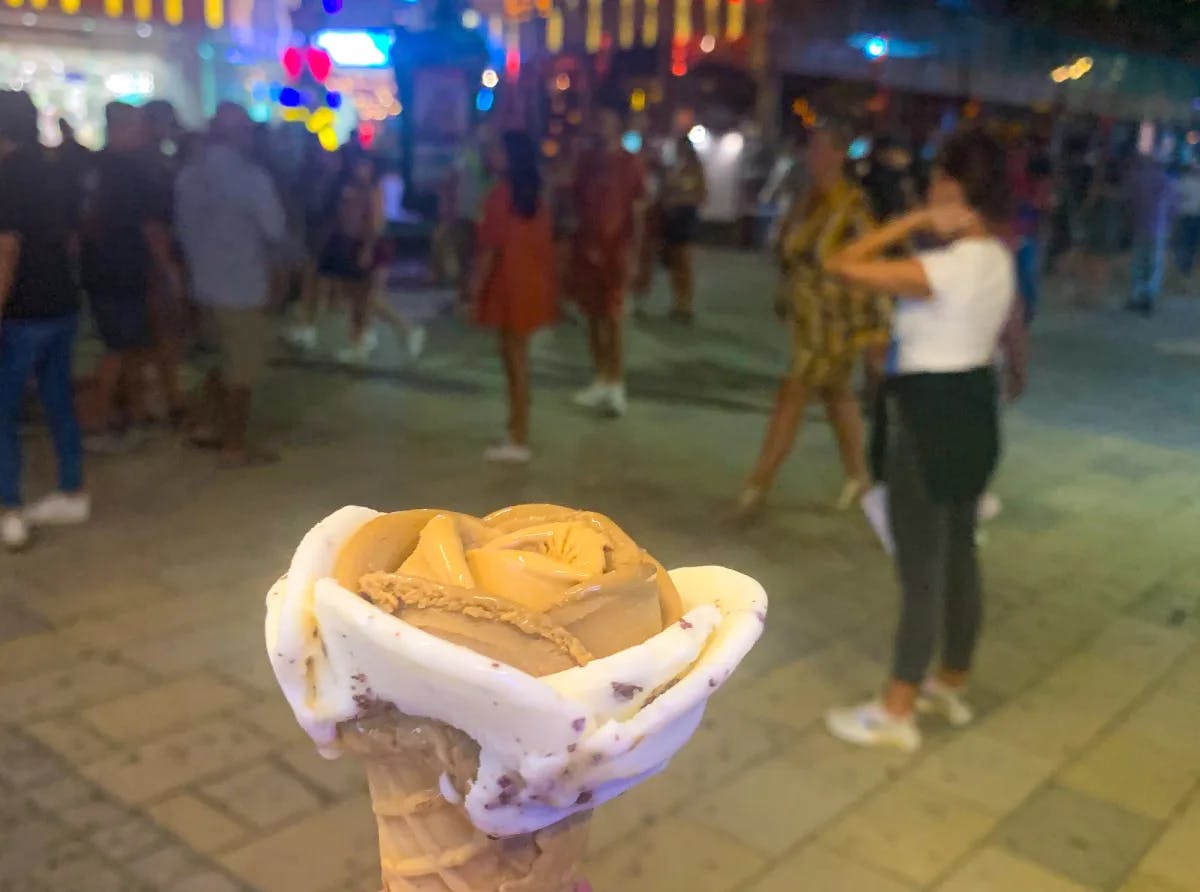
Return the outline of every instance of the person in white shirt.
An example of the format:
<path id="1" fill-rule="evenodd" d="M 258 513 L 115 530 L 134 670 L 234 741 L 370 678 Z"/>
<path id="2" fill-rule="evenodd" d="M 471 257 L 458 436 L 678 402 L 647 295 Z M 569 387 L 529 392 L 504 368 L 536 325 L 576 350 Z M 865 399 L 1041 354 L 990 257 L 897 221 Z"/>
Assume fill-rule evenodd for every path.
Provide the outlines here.
<path id="1" fill-rule="evenodd" d="M 917 710 L 941 712 L 956 727 L 971 721 L 972 713 L 963 695 L 979 632 L 982 600 L 975 540 L 976 506 L 998 462 L 997 389 L 992 365 L 998 339 L 1015 299 L 1015 262 L 1009 247 L 998 235 L 1008 220 L 1009 193 L 1004 152 L 997 142 L 982 131 L 966 131 L 948 139 L 935 165 L 926 205 L 847 245 L 826 260 L 825 271 L 861 289 L 902 295 L 893 319 L 894 356 L 886 394 L 888 423 L 886 478 L 902 609 L 890 678 L 881 699 L 829 712 L 826 725 L 836 737 L 861 745 L 892 745 L 911 752 L 922 742 L 914 717 Z M 887 258 L 888 249 L 906 245 L 923 232 L 939 237 L 944 246 L 901 259 Z M 928 676 L 937 640 L 942 643 L 940 668 Z"/>

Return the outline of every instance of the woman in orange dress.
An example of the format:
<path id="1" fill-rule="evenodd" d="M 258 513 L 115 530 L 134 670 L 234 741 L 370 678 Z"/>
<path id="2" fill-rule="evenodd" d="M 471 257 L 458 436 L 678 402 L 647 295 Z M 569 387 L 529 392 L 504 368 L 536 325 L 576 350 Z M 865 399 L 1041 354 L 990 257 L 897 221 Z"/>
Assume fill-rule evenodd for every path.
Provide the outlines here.
<path id="1" fill-rule="evenodd" d="M 556 320 L 553 231 L 550 211 L 543 196 L 537 149 L 531 138 L 523 132 L 509 131 L 493 150 L 492 164 L 498 180 L 485 199 L 483 218 L 478 231 L 478 249 L 470 288 L 478 323 L 498 330 L 501 356 L 506 376 L 509 404 L 508 439 L 484 452 L 487 461 L 526 463 L 533 457 L 528 444 L 530 397 L 528 338 L 534 331 Z"/>

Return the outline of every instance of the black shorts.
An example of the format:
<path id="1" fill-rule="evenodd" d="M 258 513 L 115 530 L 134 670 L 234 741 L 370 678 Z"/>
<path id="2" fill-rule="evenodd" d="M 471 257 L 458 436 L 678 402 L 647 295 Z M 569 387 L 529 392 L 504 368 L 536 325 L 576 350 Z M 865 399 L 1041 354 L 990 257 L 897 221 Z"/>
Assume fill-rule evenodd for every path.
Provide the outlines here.
<path id="1" fill-rule="evenodd" d="M 89 304 L 101 340 L 108 351 L 121 352 L 149 348 L 154 342 L 146 294 L 123 293 L 119 295 L 89 294 Z"/>
<path id="2" fill-rule="evenodd" d="M 318 259 L 318 275 L 330 278 L 355 281 L 367 278 L 372 270 L 369 266 L 364 268 L 360 263 L 361 255 L 364 245 L 363 241 L 335 234 L 327 242 Z"/>
<path id="3" fill-rule="evenodd" d="M 661 238 L 664 246 L 672 247 L 691 244 L 695 240 L 698 223 L 698 212 L 696 207 L 674 207 L 665 210 L 662 215 L 661 230 Z"/>

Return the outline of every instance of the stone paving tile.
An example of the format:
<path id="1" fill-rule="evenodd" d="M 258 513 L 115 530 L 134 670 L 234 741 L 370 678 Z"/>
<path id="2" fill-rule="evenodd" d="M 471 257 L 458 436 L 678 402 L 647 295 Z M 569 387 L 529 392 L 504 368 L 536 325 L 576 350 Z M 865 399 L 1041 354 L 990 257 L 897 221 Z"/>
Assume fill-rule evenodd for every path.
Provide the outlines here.
<path id="1" fill-rule="evenodd" d="M 977 805 L 906 777 L 887 786 L 823 832 L 819 837 L 822 842 L 858 860 L 899 875 L 917 885 L 932 883 L 995 827 L 996 816 Z"/>
<path id="2" fill-rule="evenodd" d="M 1020 855 L 1082 885 L 1103 889 L 1113 889 L 1131 870 L 1161 830 L 1162 824 L 1093 797 L 1052 785 L 1039 791 L 1009 817 L 995 835 L 998 841 Z"/>
<path id="3" fill-rule="evenodd" d="M 860 752 L 830 738 L 823 730 L 816 730 L 777 757 L 751 767 L 692 802 L 680 813 L 689 819 L 721 831 L 746 844 L 778 857 L 884 782 L 905 761 L 903 755 L 883 752 Z"/>
<path id="4" fill-rule="evenodd" d="M 1200 760 L 1171 750 L 1161 745 L 1158 738 L 1132 730 L 1126 722 L 1104 737 L 1059 775 L 1058 781 L 1064 786 L 1108 801 L 1155 820 L 1167 820 L 1200 778 Z"/>
<path id="5" fill-rule="evenodd" d="M 64 716 L 41 721 L 28 726 L 29 734 L 39 740 L 69 763 L 77 766 L 97 761 L 113 753 L 117 745 L 75 716 Z"/>
<path id="6" fill-rule="evenodd" d="M 231 660 L 238 660 L 252 654 L 254 658 L 267 661 L 261 643 L 245 635 L 245 619 L 239 619 L 215 625 L 185 630 L 132 645 L 123 651 L 125 658 L 131 663 L 162 675 L 173 675 L 208 668 L 220 669 L 229 665 Z"/>
<path id="7" fill-rule="evenodd" d="M 1000 847 L 988 847 L 978 852 L 961 868 L 955 871 L 947 880 L 936 887 L 936 892 L 1034 892 L 1095 892 L 1094 888 L 1081 885 Z"/>
<path id="8" fill-rule="evenodd" d="M 75 664 L 50 670 L 38 675 L 0 685 L 0 714 L 10 720 L 25 722 L 57 713 L 77 709 L 132 690 L 144 686 L 146 678 L 141 672 L 126 666 L 98 660 L 85 660 Z"/>
<path id="9" fill-rule="evenodd" d="M 164 889 L 204 870 L 204 861 L 188 847 L 179 843 L 171 842 L 151 852 L 132 859 L 127 864 L 128 870 L 134 876 L 158 890 Z"/>
<path id="10" fill-rule="evenodd" d="M 226 849 L 249 836 L 248 828 L 212 806 L 189 794 L 182 794 L 148 806 L 146 810 L 149 816 L 165 829 L 181 839 L 198 852 L 211 853 Z"/>
<path id="11" fill-rule="evenodd" d="M 1200 796 L 1193 796 L 1190 806 L 1184 815 L 1166 831 L 1137 867 L 1136 874 L 1142 874 L 1147 878 L 1184 889 L 1194 889 L 1200 873 L 1200 845 L 1196 844 L 1200 837 Z"/>
<path id="12" fill-rule="evenodd" d="M 166 889 L 170 892 L 244 892 L 245 887 L 232 879 L 228 876 L 215 870 L 207 870 L 201 873 L 184 878 L 169 885 Z"/>
<path id="13" fill-rule="evenodd" d="M 95 852 L 81 849 L 78 852 L 48 861 L 31 875 L 35 880 L 49 890 L 85 889 L 89 892 L 129 892 L 133 885 L 131 879 Z"/>
<path id="14" fill-rule="evenodd" d="M 912 777 L 929 786 L 973 802 L 997 814 L 1007 813 L 1018 805 L 1055 772 L 1056 762 L 989 737 L 981 731 L 973 729 L 957 736 L 940 749 L 925 756 L 911 772 Z"/>
<path id="15" fill-rule="evenodd" d="M 243 692 L 210 675 L 195 675 L 170 681 L 134 694 L 91 707 L 83 711 L 82 718 L 107 738 L 120 742 L 148 738 L 183 725 L 194 724 L 243 701 L 245 697 Z"/>
<path id="16" fill-rule="evenodd" d="M 137 816 L 124 821 L 103 827 L 90 835 L 89 840 L 96 849 L 118 863 L 124 864 L 137 857 L 145 854 L 165 842 L 165 837 L 153 823 L 143 817 Z"/>
<path id="17" fill-rule="evenodd" d="M 314 811 L 320 806 L 321 801 L 292 775 L 269 762 L 260 762 L 241 770 L 218 782 L 201 788 L 201 793 L 210 800 L 259 829 L 269 829 Z"/>
<path id="18" fill-rule="evenodd" d="M 118 798 L 130 803 L 142 803 L 193 783 L 227 772 L 266 754 L 271 743 L 259 733 L 230 720 L 218 719 L 167 735 L 83 767 L 83 774 Z"/>
<path id="19" fill-rule="evenodd" d="M 762 870 L 767 861 L 758 851 L 705 827 L 675 818 L 668 818 L 650 827 L 636 839 L 631 839 L 608 850 L 586 865 L 585 874 L 598 892 L 617 890 L 624 892 L 724 892 L 737 887 Z"/>
<path id="20" fill-rule="evenodd" d="M 1147 874 L 1136 873 L 1120 887 L 1119 892 L 1189 892 L 1185 888 Z"/>
<path id="21" fill-rule="evenodd" d="M 319 754 L 310 739 L 305 736 L 302 742 L 288 748 L 280 754 L 281 760 L 308 782 L 310 786 L 334 798 L 345 798 L 366 791 L 366 784 L 364 770 L 359 762 L 347 755 L 330 761 Z"/>
<path id="22" fill-rule="evenodd" d="M 819 890 L 823 892 L 910 892 L 917 888 L 893 876 L 886 875 L 871 867 L 852 860 L 841 853 L 818 844 L 810 844 L 774 865 L 769 872 L 746 888 L 746 892 L 797 892 L 801 889 Z"/>
<path id="23" fill-rule="evenodd" d="M 357 798 L 346 801 L 220 856 L 221 863 L 234 875 L 259 892 L 321 892 L 337 883 L 361 876 L 363 871 L 378 863 L 378 848 L 375 822 L 368 798 Z M 320 858 L 302 858 L 297 853 L 320 852 Z"/>

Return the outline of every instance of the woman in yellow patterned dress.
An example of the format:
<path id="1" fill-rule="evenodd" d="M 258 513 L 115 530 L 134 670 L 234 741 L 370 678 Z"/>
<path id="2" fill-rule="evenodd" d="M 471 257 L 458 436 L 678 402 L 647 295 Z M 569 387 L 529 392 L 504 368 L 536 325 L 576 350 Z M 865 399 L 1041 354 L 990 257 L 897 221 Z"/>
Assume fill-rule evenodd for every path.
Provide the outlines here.
<path id="1" fill-rule="evenodd" d="M 864 193 L 845 176 L 843 168 L 847 144 L 841 132 L 829 127 L 813 132 L 807 151 L 808 191 L 798 199 L 782 229 L 778 248 L 784 279 L 776 310 L 792 324 L 793 353 L 790 368 L 780 387 L 760 455 L 737 504 L 739 514 L 746 517 L 761 507 L 779 468 L 792 447 L 809 399 L 821 399 L 836 437 L 846 479 L 838 503 L 844 509 L 852 506 L 869 485 L 862 414 L 851 383 L 855 364 L 867 348 L 882 348 L 888 342 L 890 299 L 882 295 L 867 296 L 822 273 L 822 260 L 875 225 Z"/>

